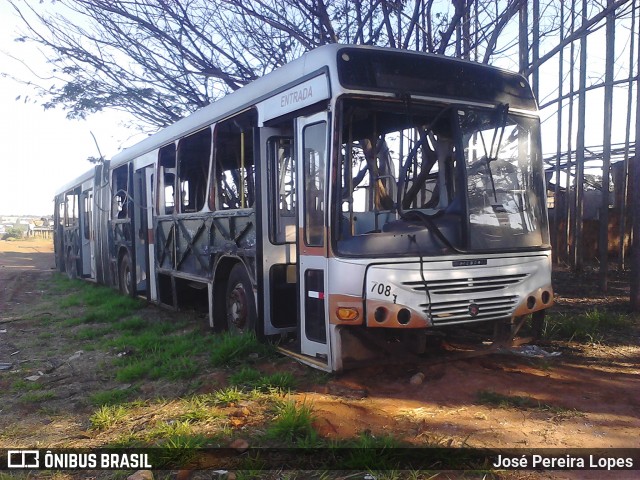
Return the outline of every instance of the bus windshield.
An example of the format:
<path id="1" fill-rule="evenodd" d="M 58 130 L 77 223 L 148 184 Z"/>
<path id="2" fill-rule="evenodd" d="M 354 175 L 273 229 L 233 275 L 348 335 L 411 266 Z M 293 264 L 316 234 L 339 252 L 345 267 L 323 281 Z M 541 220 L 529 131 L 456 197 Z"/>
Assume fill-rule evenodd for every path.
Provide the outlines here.
<path id="1" fill-rule="evenodd" d="M 341 143 L 340 192 L 336 245 L 337 253 L 349 256 L 398 256 L 450 254 L 458 252 L 506 251 L 527 248 L 540 248 L 548 245 L 544 206 L 544 187 L 537 119 L 511 114 L 505 104 L 493 109 L 453 105 L 418 103 L 407 99 L 379 102 L 357 99 L 342 99 L 340 128 Z"/>

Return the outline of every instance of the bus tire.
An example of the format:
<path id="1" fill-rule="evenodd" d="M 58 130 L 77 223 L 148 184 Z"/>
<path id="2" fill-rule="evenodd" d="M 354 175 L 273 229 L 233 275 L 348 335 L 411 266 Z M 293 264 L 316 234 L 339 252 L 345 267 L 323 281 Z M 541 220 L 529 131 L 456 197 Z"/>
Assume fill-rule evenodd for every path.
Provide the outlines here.
<path id="1" fill-rule="evenodd" d="M 67 250 L 65 261 L 65 270 L 67 275 L 70 280 L 73 280 L 77 278 L 77 262 L 74 257 L 72 248 L 70 246 Z"/>
<path id="2" fill-rule="evenodd" d="M 125 252 L 120 260 L 118 273 L 119 275 L 119 289 L 122 294 L 130 296 L 133 296 L 135 291 L 133 283 L 133 270 L 131 261 L 129 253 Z"/>
<path id="3" fill-rule="evenodd" d="M 257 321 L 256 307 L 252 284 L 243 264 L 237 263 L 231 270 L 227 284 L 225 300 L 225 305 L 228 331 L 235 334 L 255 333 Z"/>

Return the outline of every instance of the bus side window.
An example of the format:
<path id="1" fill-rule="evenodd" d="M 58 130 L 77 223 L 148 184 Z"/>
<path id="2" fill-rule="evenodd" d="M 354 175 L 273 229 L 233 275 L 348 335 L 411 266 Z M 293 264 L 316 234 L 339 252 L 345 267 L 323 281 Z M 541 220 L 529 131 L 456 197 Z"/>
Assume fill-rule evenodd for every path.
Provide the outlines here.
<path id="1" fill-rule="evenodd" d="M 255 110 L 251 110 L 216 125 L 215 142 L 215 168 L 213 169 L 215 177 L 215 188 L 217 192 L 217 205 L 210 205 L 212 210 L 217 208 L 222 210 L 233 209 L 252 208 L 255 202 L 255 175 L 253 141 L 253 133 L 257 123 Z"/>
<path id="2" fill-rule="evenodd" d="M 59 197 L 58 197 L 56 201 L 58 202 L 58 214 L 57 221 L 60 226 L 64 226 L 65 214 L 65 202 L 61 200 L 63 199 Z"/>
<path id="3" fill-rule="evenodd" d="M 180 200 L 180 212 L 198 212 L 204 208 L 207 189 L 207 179 L 211 154 L 212 138 L 211 129 L 208 128 L 180 140 L 177 153 L 178 159 L 178 180 Z"/>
<path id="4" fill-rule="evenodd" d="M 159 154 L 158 197 L 158 215 L 168 215 L 173 214 L 175 205 L 175 193 L 176 151 L 174 143 L 160 149 Z"/>
<path id="5" fill-rule="evenodd" d="M 305 243 L 309 246 L 324 246 L 324 235 L 323 228 L 325 207 L 324 203 L 325 185 L 326 181 L 325 177 L 326 123 L 322 122 L 304 127 L 303 133 L 304 177 L 305 189 L 304 193 L 305 203 L 304 207 L 305 217 Z"/>
<path id="6" fill-rule="evenodd" d="M 83 207 L 83 233 L 84 239 L 90 240 L 90 234 L 91 216 L 92 200 L 93 196 L 91 192 L 89 190 L 83 194 L 84 209 Z"/>
<path id="7" fill-rule="evenodd" d="M 69 227 L 77 225 L 78 215 L 78 195 L 73 192 L 67 192 L 65 199 L 65 226 Z"/>

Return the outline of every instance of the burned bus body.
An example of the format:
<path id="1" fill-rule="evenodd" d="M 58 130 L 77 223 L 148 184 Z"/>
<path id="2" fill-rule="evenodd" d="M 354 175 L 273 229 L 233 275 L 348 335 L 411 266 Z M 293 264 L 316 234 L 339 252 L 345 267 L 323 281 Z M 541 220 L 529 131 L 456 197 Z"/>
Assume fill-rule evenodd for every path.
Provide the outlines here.
<path id="1" fill-rule="evenodd" d="M 524 77 L 479 64 L 425 54 L 370 47 L 329 45 L 315 50 L 138 143 L 59 190 L 55 198 L 55 253 L 59 271 L 119 288 L 121 292 L 177 309 L 198 304 L 208 310 L 211 328 L 291 339 L 282 349 L 304 363 L 335 372 L 379 357 L 386 342 L 414 346 L 433 328 L 466 323 L 511 324 L 527 316 L 539 320 L 553 302 L 550 274 L 551 263 L 537 105 Z"/>

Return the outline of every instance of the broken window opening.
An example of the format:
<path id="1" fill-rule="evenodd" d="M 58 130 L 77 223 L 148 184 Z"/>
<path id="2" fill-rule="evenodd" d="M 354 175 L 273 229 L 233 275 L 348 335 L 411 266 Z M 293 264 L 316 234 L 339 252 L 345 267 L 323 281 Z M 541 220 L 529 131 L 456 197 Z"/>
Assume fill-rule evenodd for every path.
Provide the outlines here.
<path id="1" fill-rule="evenodd" d="M 129 184 L 128 165 L 124 165 L 115 169 L 112 174 L 112 183 L 113 187 L 112 192 L 112 219 L 129 219 L 129 210 L 128 206 L 129 200 L 128 194 L 129 190 Z"/>
<path id="2" fill-rule="evenodd" d="M 170 215 L 174 213 L 175 205 L 176 152 L 175 145 L 171 144 L 160 148 L 158 166 L 159 170 L 158 179 L 158 215 Z"/>
<path id="3" fill-rule="evenodd" d="M 255 202 L 255 169 L 254 165 L 253 130 L 257 124 L 257 116 L 254 109 L 217 124 L 215 134 L 215 167 L 214 172 L 217 195 L 217 208 L 223 210 L 249 208 L 253 207 Z M 212 209 L 216 206 L 210 205 Z"/>
<path id="4" fill-rule="evenodd" d="M 73 191 L 69 191 L 65 196 L 65 226 L 70 227 L 76 226 L 78 223 L 78 194 Z"/>
<path id="5" fill-rule="evenodd" d="M 272 242 L 278 244 L 295 242 L 296 232 L 296 181 L 295 158 L 293 154 L 293 137 L 273 137 L 268 140 L 268 165 L 270 169 L 270 194 L 272 201 L 273 228 L 270 233 Z"/>
<path id="6" fill-rule="evenodd" d="M 207 181 L 211 156 L 212 138 L 211 128 L 206 128 L 179 141 L 177 154 L 178 160 L 178 179 L 180 202 L 179 209 L 181 213 L 188 213 L 201 211 L 204 207 L 207 194 Z"/>

